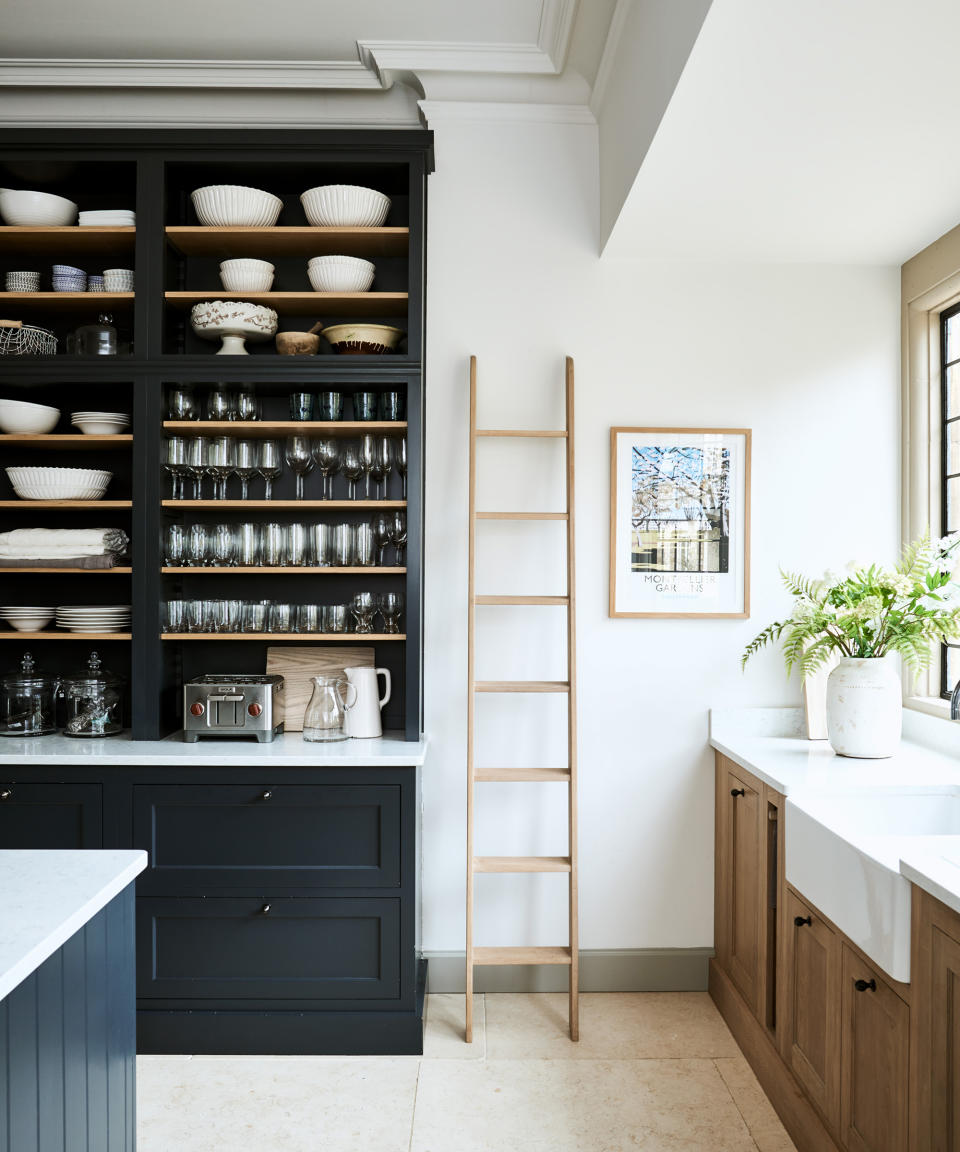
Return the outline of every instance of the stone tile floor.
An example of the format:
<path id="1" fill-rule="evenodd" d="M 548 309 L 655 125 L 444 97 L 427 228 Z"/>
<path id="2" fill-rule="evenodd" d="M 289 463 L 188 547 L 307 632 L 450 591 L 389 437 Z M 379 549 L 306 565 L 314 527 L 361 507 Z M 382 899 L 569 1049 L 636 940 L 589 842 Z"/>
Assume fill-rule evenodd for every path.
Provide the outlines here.
<path id="1" fill-rule="evenodd" d="M 463 996 L 429 995 L 423 1057 L 268 1057 L 142 1056 L 138 1058 L 138 1152 L 626 1152 L 794 1152 L 794 1147 L 707 993 L 597 993 L 581 995 L 581 1042 L 572 1045 L 566 1037 L 566 997 L 558 994 L 488 994 L 476 997 L 474 1043 L 463 1043 Z"/>

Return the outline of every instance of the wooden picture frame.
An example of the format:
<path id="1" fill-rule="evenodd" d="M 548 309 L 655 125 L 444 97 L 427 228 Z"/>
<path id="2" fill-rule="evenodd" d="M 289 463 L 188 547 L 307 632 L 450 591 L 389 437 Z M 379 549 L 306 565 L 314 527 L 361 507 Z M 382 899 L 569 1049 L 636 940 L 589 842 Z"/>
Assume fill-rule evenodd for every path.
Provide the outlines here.
<path id="1" fill-rule="evenodd" d="M 732 428 L 639 428 L 611 427 L 609 616 L 632 618 L 749 618 L 751 430 Z"/>

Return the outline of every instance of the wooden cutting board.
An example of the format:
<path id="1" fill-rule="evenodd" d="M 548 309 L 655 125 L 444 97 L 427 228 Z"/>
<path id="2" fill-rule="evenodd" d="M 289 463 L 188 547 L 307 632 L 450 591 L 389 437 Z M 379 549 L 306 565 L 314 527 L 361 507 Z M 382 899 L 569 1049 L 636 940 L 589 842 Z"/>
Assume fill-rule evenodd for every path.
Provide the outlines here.
<path id="1" fill-rule="evenodd" d="M 335 646 L 286 646 L 268 647 L 266 673 L 284 676 L 285 719 L 285 732 L 302 732 L 304 715 L 312 693 L 311 677 L 318 675 L 342 675 L 345 667 L 367 666 L 374 667 L 376 651 L 371 647 Z"/>

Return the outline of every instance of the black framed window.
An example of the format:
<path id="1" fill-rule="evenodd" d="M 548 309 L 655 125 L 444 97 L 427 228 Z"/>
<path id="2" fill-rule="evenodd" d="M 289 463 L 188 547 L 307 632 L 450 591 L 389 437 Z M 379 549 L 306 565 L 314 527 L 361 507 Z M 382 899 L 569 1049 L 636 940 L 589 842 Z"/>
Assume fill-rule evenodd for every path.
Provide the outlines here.
<path id="1" fill-rule="evenodd" d="M 941 361 L 941 535 L 960 531 L 960 303 L 940 313 Z M 941 654 L 941 695 L 948 698 L 953 687 L 960 679 L 960 644 L 943 644 Z"/>

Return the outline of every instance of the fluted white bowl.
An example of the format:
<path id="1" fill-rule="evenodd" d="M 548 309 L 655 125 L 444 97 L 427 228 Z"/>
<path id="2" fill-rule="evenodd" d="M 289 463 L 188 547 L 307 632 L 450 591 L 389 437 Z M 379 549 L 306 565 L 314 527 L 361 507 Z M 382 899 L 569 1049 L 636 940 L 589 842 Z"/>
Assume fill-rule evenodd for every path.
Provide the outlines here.
<path id="1" fill-rule="evenodd" d="M 19 434 L 43 434 L 52 431 L 60 418 L 60 409 L 48 406 L 18 401 L 0 400 L 0 428 L 4 433 Z"/>
<path id="2" fill-rule="evenodd" d="M 214 185 L 200 188 L 191 192 L 191 201 L 202 225 L 226 227 L 231 226 L 270 227 L 275 225 L 283 205 L 282 200 L 266 191 L 244 186 L 228 185 Z"/>
<path id="3" fill-rule="evenodd" d="M 63 226 L 75 224 L 79 207 L 73 202 L 63 197 L 44 192 L 2 188 L 0 192 L 0 214 L 6 224 L 14 226 Z"/>
<path id="4" fill-rule="evenodd" d="M 309 223 L 313 226 L 377 227 L 383 224 L 391 205 L 390 198 L 374 189 L 350 185 L 327 185 L 313 188 L 303 193 L 300 198 Z"/>
<path id="5" fill-rule="evenodd" d="M 369 290 L 374 278 L 375 266 L 371 261 L 344 255 L 328 255 L 311 258 L 308 263 L 308 274 L 312 288 L 318 292 L 365 292 Z"/>
<path id="6" fill-rule="evenodd" d="M 274 265 L 266 261 L 249 258 L 238 258 L 224 261 L 220 265 L 220 279 L 225 290 L 235 292 L 269 292 L 274 279 Z"/>
<path id="7" fill-rule="evenodd" d="M 93 469 L 34 467 L 7 467 L 5 470 L 17 495 L 21 498 L 39 500 L 99 499 L 103 495 L 113 476 L 112 472 Z"/>

